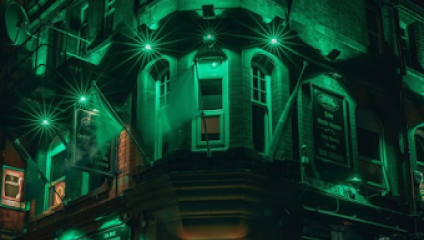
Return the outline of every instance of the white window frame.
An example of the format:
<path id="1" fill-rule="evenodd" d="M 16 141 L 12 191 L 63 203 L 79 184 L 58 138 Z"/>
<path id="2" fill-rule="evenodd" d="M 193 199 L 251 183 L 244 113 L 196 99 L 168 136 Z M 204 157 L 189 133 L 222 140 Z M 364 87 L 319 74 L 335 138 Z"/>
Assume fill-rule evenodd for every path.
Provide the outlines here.
<path id="1" fill-rule="evenodd" d="M 160 79 L 155 79 L 155 85 L 156 89 L 155 98 L 156 125 L 155 134 L 155 149 L 154 154 L 155 160 L 160 159 L 164 156 L 162 154 L 163 148 L 162 150 L 163 144 L 163 129 L 164 119 L 165 115 L 164 114 L 169 105 L 168 99 L 170 95 L 170 91 L 168 91 L 168 83 L 170 86 L 171 78 L 170 65 L 169 68 L 164 69 L 160 75 Z M 162 84 L 164 87 L 164 94 L 161 93 L 161 88 Z M 161 98 L 165 102 L 162 106 Z M 161 81 L 163 78 L 163 84 Z M 169 79 L 168 77 L 169 74 Z"/>
<path id="2" fill-rule="evenodd" d="M 262 66 L 259 65 L 252 62 L 251 65 L 250 77 L 251 87 L 251 100 L 252 104 L 256 104 L 265 108 L 264 123 L 265 128 L 264 141 L 264 152 L 259 152 L 260 154 L 264 154 L 269 146 L 272 136 L 272 105 L 271 84 L 271 80 L 272 82 L 271 76 L 265 74 L 263 70 L 261 70 Z M 265 81 L 265 93 L 266 99 L 265 103 L 254 99 L 254 91 L 258 91 L 258 98 L 261 99 L 261 95 L 260 93 L 264 91 L 262 91 L 260 85 L 262 80 Z M 255 76 L 253 72 L 253 65 L 258 69 L 257 77 L 258 81 L 258 89 L 254 89 L 253 83 Z M 261 75 L 265 76 L 261 80 Z M 253 133 L 252 135 L 252 142 L 253 140 Z"/>
<path id="3" fill-rule="evenodd" d="M 412 57 L 410 37 L 409 29 L 408 29 L 410 25 L 400 23 L 400 27 L 403 31 L 404 34 L 400 34 L 401 41 L 401 45 L 403 52 L 405 49 L 408 53 L 408 55 L 407 56 L 403 55 L 404 59 L 405 65 L 409 67 L 412 63 Z"/>
<path id="4" fill-rule="evenodd" d="M 383 179 L 382 178 L 383 184 L 373 182 L 363 179 L 362 181 L 366 186 L 374 188 L 379 190 L 388 191 L 390 190 L 389 185 L 387 169 L 387 160 L 385 144 L 384 131 L 383 126 L 380 121 L 375 114 L 369 111 L 363 109 L 357 108 L 357 126 L 366 130 L 371 131 L 379 135 L 379 144 L 380 156 L 381 160 L 374 159 L 364 156 L 360 156 L 358 148 L 358 161 L 364 161 L 370 164 L 376 165 L 381 167 Z M 375 129 L 369 124 L 361 125 L 359 121 L 368 123 L 372 122 L 376 123 L 379 127 L 379 131 Z M 358 120 L 359 116 L 358 115 L 359 110 L 363 112 L 361 115 L 367 119 L 362 120 Z M 361 141 L 359 140 L 357 132 L 356 134 L 357 138 L 357 142 Z M 359 142 L 358 146 L 359 149 Z M 357 170 L 361 171 L 360 169 Z"/>
<path id="5" fill-rule="evenodd" d="M 204 117 L 213 116 L 220 116 L 220 140 L 209 140 L 209 146 L 211 150 L 224 150 L 228 149 L 229 141 L 229 114 L 228 79 L 228 59 L 223 59 L 221 63 L 223 70 L 223 75 L 221 79 L 222 83 L 222 109 L 216 110 L 204 110 Z M 192 125 L 192 151 L 207 151 L 207 141 L 202 141 L 201 136 L 202 125 L 202 121 L 201 110 L 199 104 L 199 81 L 201 85 L 202 79 L 197 79 L 198 77 L 196 66 L 194 64 L 193 68 L 194 84 L 194 97 L 196 104 L 197 109 L 199 109 L 199 116 L 193 120 Z"/>

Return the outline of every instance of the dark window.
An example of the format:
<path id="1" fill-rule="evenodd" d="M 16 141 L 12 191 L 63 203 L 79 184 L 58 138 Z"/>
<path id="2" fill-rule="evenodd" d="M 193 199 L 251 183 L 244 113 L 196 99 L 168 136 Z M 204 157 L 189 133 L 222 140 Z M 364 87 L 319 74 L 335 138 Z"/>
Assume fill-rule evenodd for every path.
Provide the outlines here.
<path id="1" fill-rule="evenodd" d="M 222 109 L 222 79 L 208 79 L 204 80 L 200 80 L 200 83 L 199 83 L 201 91 L 199 94 L 201 94 L 201 98 L 199 98 L 202 102 L 198 105 L 203 107 L 203 110 L 215 110 Z"/>
<path id="2" fill-rule="evenodd" d="M 364 156 L 368 158 L 379 160 L 380 158 L 380 151 L 379 134 L 376 132 L 371 131 L 360 127 L 357 128 L 358 145 L 358 149 L 359 155 Z"/>
<path id="3" fill-rule="evenodd" d="M 51 181 L 55 181 L 60 178 L 64 176 L 65 176 L 66 166 L 66 151 L 62 151 L 62 152 L 52 157 L 51 158 L 50 179 Z"/>
<path id="4" fill-rule="evenodd" d="M 383 52 L 383 42 L 384 42 L 382 26 L 381 17 L 379 10 L 376 6 L 367 6 L 366 12 L 367 20 L 368 35 L 370 44 L 369 47 L 369 52 L 371 53 L 382 54 Z"/>
<path id="5" fill-rule="evenodd" d="M 360 173 L 362 179 L 367 186 L 377 187 L 379 189 L 387 189 L 388 187 L 385 173 L 384 156 L 383 152 L 384 148 L 382 140 L 383 130 L 381 124 L 373 113 L 361 109 L 357 109 L 356 115 L 357 119 L 357 132 L 358 160 L 359 173 Z"/>
<path id="6" fill-rule="evenodd" d="M 252 103 L 252 126 L 253 144 L 256 150 L 260 152 L 264 152 L 265 150 L 265 120 L 264 122 L 266 112 L 266 108 L 263 106 L 258 105 L 254 103 Z"/>

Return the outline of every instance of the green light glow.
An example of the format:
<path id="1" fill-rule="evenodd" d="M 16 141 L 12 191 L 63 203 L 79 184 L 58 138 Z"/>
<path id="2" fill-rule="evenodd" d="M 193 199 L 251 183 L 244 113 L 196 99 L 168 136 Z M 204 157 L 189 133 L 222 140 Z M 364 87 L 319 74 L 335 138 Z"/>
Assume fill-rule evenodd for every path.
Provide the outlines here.
<path id="1" fill-rule="evenodd" d="M 79 101 L 81 102 L 85 102 L 86 101 L 86 97 L 85 96 L 81 96 Z"/>
<path id="2" fill-rule="evenodd" d="M 60 240 L 72 240 L 79 239 L 85 236 L 85 233 L 81 231 L 72 229 L 68 230 L 67 230 L 60 235 L 57 239 Z"/>
<path id="3" fill-rule="evenodd" d="M 115 218 L 103 223 L 99 229 L 100 230 L 101 230 L 115 226 L 117 226 L 123 223 L 123 222 L 119 217 L 115 217 Z"/>
<path id="4" fill-rule="evenodd" d="M 271 39 L 271 44 L 275 44 L 274 45 L 278 43 L 278 40 L 276 38 L 272 38 L 274 39 Z"/>
<path id="5" fill-rule="evenodd" d="M 212 35 L 209 34 L 205 37 L 208 39 L 212 39 Z"/>
<path id="6" fill-rule="evenodd" d="M 214 61 L 212 64 L 212 67 L 216 67 L 217 65 L 216 61 L 215 63 Z"/>
<path id="7" fill-rule="evenodd" d="M 151 50 L 152 48 L 150 44 L 146 44 L 145 47 L 146 50 Z"/>
<path id="8" fill-rule="evenodd" d="M 45 120 L 42 121 L 41 125 L 45 126 L 50 125 L 50 122 L 49 121 L 45 119 Z"/>

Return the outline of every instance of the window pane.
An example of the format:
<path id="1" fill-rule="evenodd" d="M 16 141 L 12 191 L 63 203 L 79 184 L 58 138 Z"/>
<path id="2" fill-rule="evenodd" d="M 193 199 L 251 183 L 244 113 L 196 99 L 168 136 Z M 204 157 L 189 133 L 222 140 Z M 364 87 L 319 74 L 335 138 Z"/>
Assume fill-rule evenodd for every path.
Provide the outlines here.
<path id="1" fill-rule="evenodd" d="M 206 133 L 207 131 L 209 141 L 214 140 L 220 140 L 220 117 L 218 116 L 210 116 L 202 118 L 201 119 L 201 139 L 202 141 L 206 141 Z M 205 126 L 206 124 L 206 128 L 205 130 Z"/>
<path id="2" fill-rule="evenodd" d="M 378 184 L 383 185 L 383 179 L 382 166 L 370 163 L 370 162 L 362 160 L 359 160 L 359 169 L 362 179 L 368 181 L 373 182 Z"/>
<path id="3" fill-rule="evenodd" d="M 260 152 L 264 152 L 265 148 L 265 111 L 265 107 L 259 106 L 255 104 L 252 104 L 252 126 L 253 144 L 256 150 Z"/>
<path id="4" fill-rule="evenodd" d="M 373 34 L 369 34 L 369 38 L 370 44 L 369 49 L 371 53 L 379 53 L 379 39 L 377 35 Z"/>
<path id="5" fill-rule="evenodd" d="M 200 84 L 201 90 L 200 94 L 202 95 L 202 99 L 203 109 L 206 110 L 213 110 L 222 109 L 222 80 L 220 79 L 209 79 L 207 80 L 200 80 Z"/>
<path id="6" fill-rule="evenodd" d="M 377 12 L 374 11 L 370 9 L 367 9 L 367 17 L 368 29 L 374 32 L 378 32 L 378 17 Z"/>
<path id="7" fill-rule="evenodd" d="M 266 103 L 266 93 L 265 92 L 261 92 L 261 101 L 262 103 Z"/>
<path id="8" fill-rule="evenodd" d="M 50 180 L 53 181 L 54 181 L 65 175 L 66 165 L 66 151 L 62 151 L 62 152 L 52 157 L 51 156 L 51 161 Z"/>
<path id="9" fill-rule="evenodd" d="M 253 88 L 258 89 L 258 79 L 255 77 L 253 77 Z"/>
<path id="10" fill-rule="evenodd" d="M 259 100 L 259 97 L 258 90 L 253 90 L 253 100 Z"/>
<path id="11" fill-rule="evenodd" d="M 266 81 L 265 80 L 261 80 L 260 82 L 261 84 L 260 88 L 261 86 L 261 90 L 266 91 Z"/>
<path id="12" fill-rule="evenodd" d="M 104 184 L 106 176 L 96 173 L 92 172 L 94 173 L 90 173 L 89 180 L 89 190 L 92 191 L 98 188 Z"/>
<path id="13" fill-rule="evenodd" d="M 380 151 L 379 134 L 375 132 L 359 127 L 357 127 L 358 149 L 359 155 L 364 156 L 370 158 L 374 160 L 381 160 L 380 157 Z"/>
<path id="14" fill-rule="evenodd" d="M 165 93 L 165 85 L 161 83 L 160 88 L 160 95 L 164 95 Z"/>

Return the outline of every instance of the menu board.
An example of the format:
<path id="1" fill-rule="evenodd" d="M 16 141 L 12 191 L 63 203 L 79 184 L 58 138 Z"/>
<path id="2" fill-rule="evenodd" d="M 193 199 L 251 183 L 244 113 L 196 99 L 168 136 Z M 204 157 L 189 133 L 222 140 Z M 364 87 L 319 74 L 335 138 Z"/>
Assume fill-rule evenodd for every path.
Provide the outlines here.
<path id="1" fill-rule="evenodd" d="M 313 90 L 313 122 L 314 144 L 314 149 L 315 157 L 322 160 L 344 165 L 348 165 L 348 155 L 347 150 L 348 150 L 346 138 L 347 138 L 347 123 L 346 125 L 347 113 L 345 107 L 345 100 L 341 97 L 331 94 L 319 89 L 315 88 Z"/>
<path id="2" fill-rule="evenodd" d="M 24 178 L 24 174 L 25 174 L 23 170 L 7 166 L 4 166 L 3 169 L 2 182 L 1 201 L 1 205 L 16 208 L 25 209 L 25 202 L 22 198 L 23 190 Z"/>

